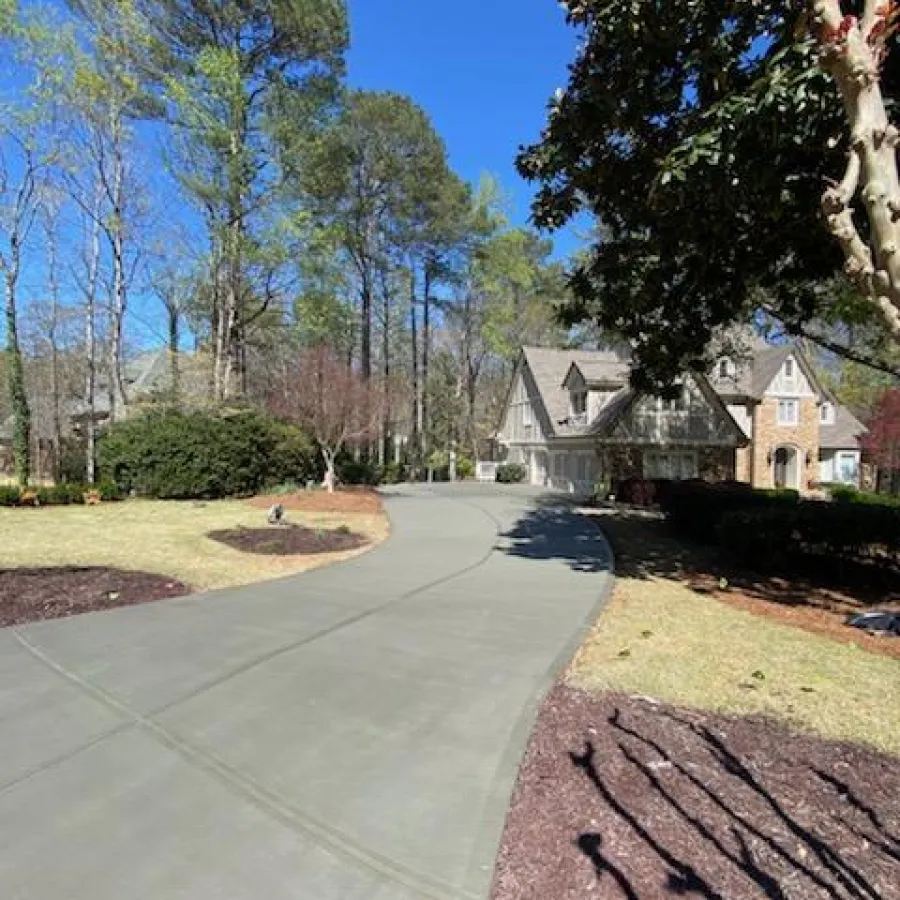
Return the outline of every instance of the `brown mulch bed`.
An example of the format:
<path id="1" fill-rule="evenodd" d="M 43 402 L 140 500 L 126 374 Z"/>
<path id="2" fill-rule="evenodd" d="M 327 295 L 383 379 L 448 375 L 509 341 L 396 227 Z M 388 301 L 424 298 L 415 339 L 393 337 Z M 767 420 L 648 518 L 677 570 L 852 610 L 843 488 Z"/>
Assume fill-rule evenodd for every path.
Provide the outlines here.
<path id="1" fill-rule="evenodd" d="M 273 505 L 280 504 L 287 510 L 327 513 L 350 513 L 375 515 L 381 513 L 383 508 L 381 497 L 374 489 L 364 488 L 340 489 L 330 494 L 326 491 L 319 489 L 308 491 L 302 491 L 291 494 L 258 496 L 248 501 L 254 506 L 267 509 Z"/>
<path id="2" fill-rule="evenodd" d="M 305 555 L 346 551 L 360 548 L 369 542 L 365 536 L 350 531 L 315 529 L 289 524 L 262 528 L 243 528 L 211 531 L 207 536 L 236 550 L 263 555 Z"/>
<path id="3" fill-rule="evenodd" d="M 8 626 L 49 619 L 63 618 L 82 613 L 132 605 L 190 594 L 193 590 L 177 580 L 156 574 L 102 567 L 0 568 L 0 626 Z"/>
<path id="4" fill-rule="evenodd" d="M 788 579 L 751 571 L 735 565 L 726 555 L 714 549 L 691 544 L 674 537 L 660 519 L 641 514 L 624 512 L 614 516 L 597 517 L 596 521 L 613 545 L 617 574 L 635 578 L 662 577 L 685 583 L 697 592 L 707 594 L 728 605 L 844 643 L 853 643 L 865 650 L 900 659 L 900 638 L 874 635 L 846 624 L 847 616 L 873 609 L 900 610 L 900 594 L 878 585 L 839 585 L 831 577 L 800 577 Z M 720 588 L 720 578 L 727 578 L 727 589 Z"/>
<path id="5" fill-rule="evenodd" d="M 492 900 L 582 900 L 586 898 L 659 898 L 678 896 L 740 900 L 747 898 L 897 900 L 900 896 L 900 761 L 864 748 L 791 733 L 769 721 L 694 712 L 621 695 L 594 696 L 558 685 L 543 706 L 518 780 L 497 865 Z"/>

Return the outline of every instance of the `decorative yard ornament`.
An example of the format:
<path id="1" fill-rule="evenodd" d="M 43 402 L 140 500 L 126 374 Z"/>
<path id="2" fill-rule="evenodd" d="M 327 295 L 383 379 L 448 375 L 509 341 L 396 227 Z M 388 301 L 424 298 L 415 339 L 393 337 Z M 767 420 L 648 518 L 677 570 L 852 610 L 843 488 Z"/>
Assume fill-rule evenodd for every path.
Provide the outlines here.
<path id="1" fill-rule="evenodd" d="M 268 514 L 268 521 L 269 525 L 277 525 L 282 523 L 284 512 L 284 508 L 282 504 L 275 504 L 270 507 Z"/>
<path id="2" fill-rule="evenodd" d="M 851 131 L 848 164 L 842 181 L 831 186 L 824 194 L 822 204 L 829 229 L 841 244 L 846 258 L 845 271 L 882 312 L 892 333 L 900 338 L 900 179 L 896 155 L 900 132 L 889 121 L 881 89 L 881 68 L 887 53 L 887 41 L 896 29 L 898 9 L 896 0 L 866 0 L 861 18 L 843 13 L 841 0 L 810 0 L 812 34 L 817 42 L 822 66 L 834 79 L 843 100 Z M 854 220 L 852 205 L 858 193 L 865 205 L 870 231 L 869 244 L 864 240 Z"/>

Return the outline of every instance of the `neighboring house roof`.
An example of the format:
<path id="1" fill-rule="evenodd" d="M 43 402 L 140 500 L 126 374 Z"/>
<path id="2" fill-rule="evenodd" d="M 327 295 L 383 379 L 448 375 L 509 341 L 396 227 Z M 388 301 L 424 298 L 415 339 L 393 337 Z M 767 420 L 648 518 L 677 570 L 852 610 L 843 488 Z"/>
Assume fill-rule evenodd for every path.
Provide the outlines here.
<path id="1" fill-rule="evenodd" d="M 835 403 L 835 420 L 833 425 L 820 425 L 820 448 L 837 450 L 844 449 L 859 449 L 859 437 L 868 430 L 846 407 Z"/>

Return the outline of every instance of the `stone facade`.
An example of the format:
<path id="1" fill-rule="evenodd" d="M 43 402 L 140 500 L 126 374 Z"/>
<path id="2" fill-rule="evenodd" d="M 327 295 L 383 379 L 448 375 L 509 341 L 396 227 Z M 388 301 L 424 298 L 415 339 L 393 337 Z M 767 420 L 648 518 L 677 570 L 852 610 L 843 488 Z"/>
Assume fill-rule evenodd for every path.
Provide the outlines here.
<path id="1" fill-rule="evenodd" d="M 739 448 L 735 451 L 735 480 L 747 483 L 752 483 L 753 479 L 753 448 L 751 444 L 750 446 Z"/>
<path id="2" fill-rule="evenodd" d="M 767 396 L 756 407 L 753 414 L 753 443 L 750 449 L 752 456 L 751 483 L 757 488 L 771 488 L 775 486 L 774 459 L 778 447 L 787 446 L 796 448 L 800 479 L 800 491 L 809 491 L 811 483 L 818 482 L 819 452 L 819 412 L 815 397 L 799 397 L 799 416 L 797 425 L 783 425 L 778 423 L 778 398 Z"/>

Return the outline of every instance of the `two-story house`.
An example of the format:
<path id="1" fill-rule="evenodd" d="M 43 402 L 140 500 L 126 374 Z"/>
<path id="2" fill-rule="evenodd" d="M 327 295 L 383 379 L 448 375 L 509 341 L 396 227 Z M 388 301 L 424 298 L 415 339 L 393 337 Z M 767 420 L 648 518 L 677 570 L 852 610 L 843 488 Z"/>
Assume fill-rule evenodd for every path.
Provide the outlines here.
<path id="1" fill-rule="evenodd" d="M 807 492 L 823 482 L 859 483 L 861 424 L 824 389 L 800 349 L 792 344 L 757 349 L 740 359 L 722 358 L 708 375 L 690 374 L 680 379 L 680 395 L 668 401 L 635 393 L 628 384 L 629 361 L 624 355 L 610 351 L 573 351 L 527 348 L 519 355 L 497 438 L 508 460 L 526 464 L 531 484 L 552 486 L 577 493 L 590 493 L 598 481 L 612 482 L 629 477 L 720 480 L 735 479 L 761 487 L 784 486 Z"/>

